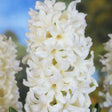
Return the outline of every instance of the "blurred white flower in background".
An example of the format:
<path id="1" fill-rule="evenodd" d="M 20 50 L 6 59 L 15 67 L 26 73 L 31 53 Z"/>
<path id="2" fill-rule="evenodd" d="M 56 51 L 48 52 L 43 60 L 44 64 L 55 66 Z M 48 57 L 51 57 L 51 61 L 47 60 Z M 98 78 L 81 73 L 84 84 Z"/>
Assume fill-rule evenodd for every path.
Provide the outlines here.
<path id="1" fill-rule="evenodd" d="M 103 107 L 107 107 L 105 108 L 109 107 L 110 107 L 110 108 L 109 112 L 112 112 L 112 34 L 107 35 L 111 38 L 110 39 L 109 41 L 105 43 L 105 47 L 104 47 L 107 52 L 104 56 L 105 57 L 102 57 L 101 61 L 104 66 L 102 70 L 103 72 L 107 72 L 107 76 L 105 78 L 104 83 L 103 87 L 104 85 L 104 93 L 100 92 L 100 96 L 102 96 L 106 99 L 105 100 L 101 105 Z"/>
<path id="2" fill-rule="evenodd" d="M 12 42 L 11 38 L 7 39 L 8 38 L 4 35 L 0 35 L 0 112 L 9 112 L 9 107 L 13 107 L 13 108 L 17 109 L 18 112 L 22 112 L 22 104 L 18 101 L 19 97 L 19 91 L 18 93 L 17 83 L 15 79 L 15 74 L 22 69 L 19 66 L 19 61 L 16 60 L 16 52 L 17 52 L 15 44 Z"/>
<path id="3" fill-rule="evenodd" d="M 66 8 L 65 3 L 61 2 L 55 2 L 55 0 L 45 0 L 44 3 L 37 1 L 35 7 L 38 11 L 31 10 L 30 12 L 31 20 L 29 20 L 29 28 L 30 32 L 27 33 L 28 41 L 28 46 L 27 50 L 28 54 L 23 60 L 24 64 L 26 62 L 28 66 L 26 71 L 27 73 L 27 81 L 24 81 L 24 84 L 29 87 L 29 91 L 27 94 L 25 108 L 26 112 L 90 112 L 89 107 L 91 103 L 89 96 L 89 94 L 96 89 L 97 83 L 92 77 L 91 75 L 94 73 L 95 69 L 93 62 L 93 52 L 91 52 L 91 57 L 88 57 L 91 45 L 92 45 L 91 38 L 89 37 L 85 38 L 85 29 L 86 25 L 85 16 L 87 16 L 83 13 L 79 13 L 76 9 L 76 5 L 80 0 L 75 1 L 70 3 L 70 4 L 66 10 L 64 9 Z"/>

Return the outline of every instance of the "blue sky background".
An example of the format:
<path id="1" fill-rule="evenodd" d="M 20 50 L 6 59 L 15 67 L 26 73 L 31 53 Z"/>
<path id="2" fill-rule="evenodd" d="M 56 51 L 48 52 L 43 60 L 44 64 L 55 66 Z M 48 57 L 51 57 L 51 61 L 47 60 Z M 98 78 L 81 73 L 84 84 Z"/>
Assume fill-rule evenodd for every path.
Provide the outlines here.
<path id="1" fill-rule="evenodd" d="M 15 33 L 17 36 L 20 43 L 26 46 L 26 42 L 25 41 L 26 38 L 25 33 L 28 32 L 28 27 L 27 29 L 28 23 L 28 19 L 30 19 L 30 18 L 28 14 L 30 8 L 33 8 L 34 10 L 36 0 L 0 0 L 0 34 L 2 34 L 9 30 Z M 97 79 L 99 79 L 98 76 L 98 72 L 96 71 L 94 75 L 95 79 L 99 80 Z M 38 1 L 42 1 L 40 0 L 38 0 Z"/>
<path id="2" fill-rule="evenodd" d="M 8 30 L 9 30 L 15 33 L 18 37 L 19 42 L 23 44 L 24 45 L 26 45 L 26 42 L 23 40 L 27 37 L 25 37 L 25 33 L 28 32 L 28 28 L 27 27 L 28 23 L 28 19 L 30 19 L 30 18 L 28 14 L 30 8 L 33 8 L 34 10 L 35 3 L 37 0 L 4 0 L 0 0 L 0 33 L 2 34 L 6 32 Z M 38 0 L 39 1 L 40 1 L 42 0 Z"/>

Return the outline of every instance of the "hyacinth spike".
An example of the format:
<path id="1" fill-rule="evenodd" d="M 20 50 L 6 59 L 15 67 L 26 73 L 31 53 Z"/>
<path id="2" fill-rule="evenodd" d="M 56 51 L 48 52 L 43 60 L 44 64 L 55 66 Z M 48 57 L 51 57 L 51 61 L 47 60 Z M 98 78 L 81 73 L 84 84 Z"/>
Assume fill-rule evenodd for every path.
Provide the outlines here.
<path id="1" fill-rule="evenodd" d="M 94 55 L 92 51 L 90 59 L 85 59 L 89 56 L 90 48 L 92 45 L 92 41 L 90 37 L 85 37 L 84 33 L 85 31 L 86 23 L 85 18 L 85 14 L 81 13 L 76 10 L 76 3 L 81 1 L 76 1 L 71 3 L 69 7 L 70 10 L 65 10 L 65 2 L 58 2 L 47 0 L 43 3 L 37 2 L 36 6 L 40 7 L 38 13 L 35 11 L 30 11 L 31 19 L 29 23 L 29 30 L 30 30 L 27 34 L 28 40 L 29 38 L 27 51 L 28 55 L 23 59 L 28 65 L 26 70 L 27 76 L 27 80 L 23 82 L 28 88 L 29 86 L 29 91 L 27 95 L 26 100 L 25 108 L 26 112 L 89 112 L 89 107 L 91 103 L 89 96 L 90 93 L 96 89 L 97 83 L 91 75 L 94 73 L 95 69 L 93 61 Z M 43 10 L 47 7 L 47 11 Z M 75 12 L 73 14 L 71 10 Z"/>
<path id="2" fill-rule="evenodd" d="M 15 109 L 19 112 L 22 112 L 22 102 L 21 104 L 18 100 L 19 98 L 19 93 L 17 85 L 17 81 L 15 79 L 15 74 L 21 70 L 20 66 L 19 68 L 19 63 L 21 63 L 17 60 L 16 59 L 17 56 L 16 55 L 17 49 L 16 51 L 16 46 L 13 42 L 10 36 L 8 40 L 5 35 L 0 35 L 0 112 L 9 112 L 9 107 L 13 107 Z"/>
<path id="3" fill-rule="evenodd" d="M 104 101 L 101 103 L 101 107 L 108 108 L 110 108 L 109 112 L 111 112 L 112 110 L 112 34 L 108 34 L 108 35 L 110 38 L 110 40 L 104 44 L 104 47 L 107 52 L 104 56 L 101 56 L 101 61 L 100 59 L 101 62 L 104 66 L 102 69 L 103 72 L 107 72 L 107 75 L 104 80 L 103 85 L 104 89 L 104 93 L 100 92 L 99 95 L 103 97 Z"/>

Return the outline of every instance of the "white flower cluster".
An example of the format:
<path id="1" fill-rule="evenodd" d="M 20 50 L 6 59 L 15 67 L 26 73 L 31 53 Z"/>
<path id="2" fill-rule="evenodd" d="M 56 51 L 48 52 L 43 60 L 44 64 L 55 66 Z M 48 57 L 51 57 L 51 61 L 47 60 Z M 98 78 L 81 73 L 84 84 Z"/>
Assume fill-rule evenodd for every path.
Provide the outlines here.
<path id="1" fill-rule="evenodd" d="M 12 42 L 11 38 L 7 39 L 7 37 L 3 35 L 0 35 L 0 112 L 9 112 L 9 107 L 13 107 L 13 108 L 17 109 L 18 112 L 22 112 L 22 104 L 19 102 L 18 101 L 19 95 L 17 85 L 17 81 L 16 83 L 15 77 L 14 75 L 19 71 L 22 69 L 19 67 L 19 61 L 16 60 L 16 52 L 17 52 L 15 48 L 15 44 Z"/>
<path id="2" fill-rule="evenodd" d="M 65 3 L 61 2 L 55 2 L 55 0 L 46 0 L 43 2 L 36 1 L 36 6 L 37 12 L 31 9 L 30 13 L 31 19 L 29 22 L 29 28 L 30 32 L 26 34 L 29 39 L 28 42 L 28 46 L 27 50 L 28 54 L 23 61 L 27 63 L 29 67 L 27 67 L 27 81 L 24 81 L 24 84 L 29 87 L 29 91 L 27 95 L 26 100 L 25 108 L 26 112 L 90 112 L 89 107 L 91 103 L 89 96 L 89 92 L 90 93 L 95 90 L 97 84 L 95 80 L 90 76 L 94 73 L 95 69 L 93 62 L 93 52 L 91 52 L 91 56 L 92 57 L 88 58 L 90 48 L 92 44 L 90 37 L 85 38 L 84 34 L 86 25 L 85 16 L 87 15 L 80 13 L 76 10 L 76 5 L 80 0 L 75 1 L 70 3 L 70 4 L 66 10 L 64 9 L 66 8 Z"/>
<path id="3" fill-rule="evenodd" d="M 110 111 L 108 112 L 112 112 L 112 34 L 109 34 L 110 40 L 106 43 L 105 44 L 105 50 L 108 52 L 103 56 L 105 57 L 102 57 L 101 61 L 104 66 L 102 70 L 103 72 L 107 72 L 107 76 L 105 77 L 104 84 L 104 93 L 99 92 L 101 93 L 99 94 L 105 98 L 105 101 L 100 105 L 103 107 L 110 107 Z"/>

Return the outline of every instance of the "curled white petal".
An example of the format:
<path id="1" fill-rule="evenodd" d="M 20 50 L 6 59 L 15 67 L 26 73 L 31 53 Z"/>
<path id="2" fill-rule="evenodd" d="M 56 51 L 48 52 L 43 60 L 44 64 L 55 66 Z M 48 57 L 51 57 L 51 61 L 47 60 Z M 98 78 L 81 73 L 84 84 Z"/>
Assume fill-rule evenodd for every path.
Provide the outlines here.
<path id="1" fill-rule="evenodd" d="M 54 10 L 60 10 L 61 11 L 65 9 L 66 7 L 65 3 L 61 2 L 57 2 L 54 6 Z"/>
<path id="2" fill-rule="evenodd" d="M 68 7 L 68 10 L 72 11 L 76 11 L 76 4 L 82 1 L 80 0 L 76 0 L 72 2 L 71 2 Z"/>

